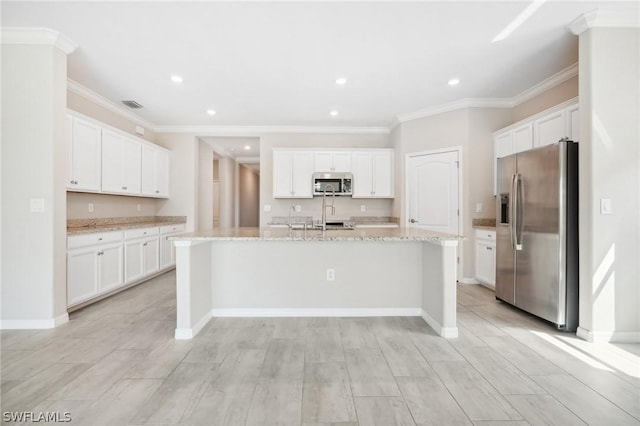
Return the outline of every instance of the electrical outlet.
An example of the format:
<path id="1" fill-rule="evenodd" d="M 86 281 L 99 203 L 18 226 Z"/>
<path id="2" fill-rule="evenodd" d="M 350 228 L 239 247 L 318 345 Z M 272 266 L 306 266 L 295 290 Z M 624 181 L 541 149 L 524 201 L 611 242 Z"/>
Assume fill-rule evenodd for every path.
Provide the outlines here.
<path id="1" fill-rule="evenodd" d="M 92 203 L 88 203 L 88 212 L 93 212 L 94 210 L 94 204 Z"/>
<path id="2" fill-rule="evenodd" d="M 326 280 L 329 281 L 335 281 L 335 269 L 327 269 L 326 272 Z"/>
<path id="3" fill-rule="evenodd" d="M 301 212 L 302 210 L 302 209 L 301 205 L 295 205 L 295 211 L 297 212 Z"/>
<path id="4" fill-rule="evenodd" d="M 608 198 L 602 198 L 601 200 L 600 213 L 603 215 L 607 215 L 612 214 L 612 200 Z"/>
<path id="5" fill-rule="evenodd" d="M 360 210 L 361 212 L 365 212 L 366 210 L 366 205 L 360 205 Z"/>
<path id="6" fill-rule="evenodd" d="M 265 204 L 263 208 L 264 212 L 270 212 L 271 210 L 271 205 L 269 204 Z"/>
<path id="7" fill-rule="evenodd" d="M 140 212 L 141 212 L 142 208 L 141 209 L 141 204 L 137 204 L 137 211 Z"/>
<path id="8" fill-rule="evenodd" d="M 483 203 L 476 203 L 476 210 L 475 208 L 476 213 L 482 213 L 483 211 Z"/>

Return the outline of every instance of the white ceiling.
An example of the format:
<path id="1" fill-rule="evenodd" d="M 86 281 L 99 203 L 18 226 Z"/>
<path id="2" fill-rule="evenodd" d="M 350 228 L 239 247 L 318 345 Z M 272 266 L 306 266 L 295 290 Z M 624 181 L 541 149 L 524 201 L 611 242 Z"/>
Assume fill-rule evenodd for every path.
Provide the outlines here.
<path id="1" fill-rule="evenodd" d="M 638 2 L 580 1 L 548 1 L 505 40 L 493 43 L 492 39 L 528 6 L 529 2 L 504 1 L 436 2 L 279 2 L 209 1 L 187 2 L 109 2 L 2 1 L 2 26 L 19 27 L 44 27 L 59 31 L 80 46 L 68 57 L 68 77 L 114 102 L 134 99 L 145 107 L 136 114 L 159 126 L 389 126 L 398 116 L 467 98 L 511 98 L 577 62 L 577 37 L 569 33 L 565 27 L 582 13 L 594 10 L 628 8 L 630 13 L 638 13 Z M 180 74 L 185 81 L 179 85 L 169 81 L 172 74 Z M 446 82 L 456 76 L 462 83 L 452 88 Z M 349 79 L 344 87 L 335 84 L 337 76 Z M 207 108 L 217 110 L 216 116 L 206 115 Z M 335 118 L 328 114 L 333 108 L 340 112 Z"/>
<path id="2" fill-rule="evenodd" d="M 255 137 L 200 137 L 199 139 L 211 146 L 218 155 L 229 157 L 234 159 L 242 163 L 251 164 L 259 164 L 260 148 L 260 143 L 259 138 Z"/>

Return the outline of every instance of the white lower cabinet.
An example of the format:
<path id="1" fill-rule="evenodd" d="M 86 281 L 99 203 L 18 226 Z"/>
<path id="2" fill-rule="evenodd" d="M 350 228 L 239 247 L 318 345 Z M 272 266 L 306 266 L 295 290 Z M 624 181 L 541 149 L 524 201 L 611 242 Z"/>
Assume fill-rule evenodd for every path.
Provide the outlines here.
<path id="1" fill-rule="evenodd" d="M 123 282 L 123 240 L 122 232 L 111 232 L 107 233 L 73 236 L 68 238 L 67 273 L 67 304 L 72 305 L 80 303 L 121 286 Z"/>
<path id="2" fill-rule="evenodd" d="M 179 224 L 177 225 L 168 225 L 160 228 L 160 269 L 164 269 L 175 265 L 176 261 L 175 254 L 175 247 L 172 241 L 167 240 L 169 237 L 184 232 L 185 228 L 185 224 Z"/>
<path id="3" fill-rule="evenodd" d="M 167 240 L 169 236 L 184 232 L 185 224 L 158 226 L 109 232 L 74 235 L 68 237 L 67 266 L 67 305 L 72 306 L 86 302 L 124 286 L 144 279 L 160 271 L 175 266 L 175 252 L 172 242 Z"/>
<path id="4" fill-rule="evenodd" d="M 138 280 L 159 270 L 159 227 L 152 227 L 129 230 L 125 232 L 125 283 L 127 284 Z"/>
<path id="5" fill-rule="evenodd" d="M 475 243 L 476 255 L 475 276 L 478 281 L 491 287 L 495 287 L 495 261 L 496 234 L 495 231 L 483 230 L 477 229 L 475 233 Z"/>

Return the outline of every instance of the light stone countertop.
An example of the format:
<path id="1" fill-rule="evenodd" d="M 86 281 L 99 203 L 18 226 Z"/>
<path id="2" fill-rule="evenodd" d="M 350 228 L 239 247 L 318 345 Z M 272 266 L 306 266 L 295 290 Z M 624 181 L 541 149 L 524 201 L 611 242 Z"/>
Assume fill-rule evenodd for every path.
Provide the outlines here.
<path id="1" fill-rule="evenodd" d="M 447 234 L 411 228 L 359 228 L 351 230 L 328 230 L 324 232 L 314 229 L 305 231 L 296 229 L 272 228 L 238 228 L 216 229 L 204 232 L 187 233 L 169 237 L 169 240 L 178 241 L 415 241 L 430 242 L 444 245 L 455 244 L 464 237 L 456 235 Z"/>
<path id="2" fill-rule="evenodd" d="M 473 225 L 473 228 L 476 229 L 492 231 L 494 231 L 496 230 L 496 226 L 489 226 Z"/>
<path id="3" fill-rule="evenodd" d="M 129 218 L 109 218 L 82 220 L 77 220 L 73 221 L 71 227 L 68 223 L 67 232 L 68 236 L 74 235 L 103 232 L 133 229 L 151 227 L 157 227 L 169 225 L 183 224 L 186 223 L 186 217 L 178 217 L 174 216 L 166 217 L 158 216 L 160 217 L 146 217 L 142 220 L 125 221 Z"/>

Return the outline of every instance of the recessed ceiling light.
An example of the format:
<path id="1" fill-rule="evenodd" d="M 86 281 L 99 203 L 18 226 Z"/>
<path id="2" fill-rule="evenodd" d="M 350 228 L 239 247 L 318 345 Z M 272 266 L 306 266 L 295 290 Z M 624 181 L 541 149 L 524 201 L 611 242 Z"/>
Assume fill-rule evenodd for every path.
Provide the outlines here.
<path id="1" fill-rule="evenodd" d="M 247 145 L 245 145 L 244 148 L 246 150 L 250 150 L 251 148 L 251 146 Z"/>
<path id="2" fill-rule="evenodd" d="M 172 75 L 171 77 L 171 81 L 175 83 L 179 84 L 183 82 L 183 78 L 181 76 L 177 75 Z"/>
<path id="3" fill-rule="evenodd" d="M 456 78 L 455 78 L 448 80 L 448 85 L 453 86 L 458 85 L 460 82 L 460 80 Z"/>
<path id="4" fill-rule="evenodd" d="M 208 109 L 207 112 L 208 115 L 212 116 L 216 114 L 216 111 L 212 109 Z"/>
<path id="5" fill-rule="evenodd" d="M 344 77 L 340 77 L 335 80 L 335 83 L 338 85 L 343 85 L 347 83 L 347 79 Z"/>
<path id="6" fill-rule="evenodd" d="M 340 113 L 336 110 L 331 110 L 329 114 L 332 116 L 334 116 L 334 117 L 338 115 Z"/>

